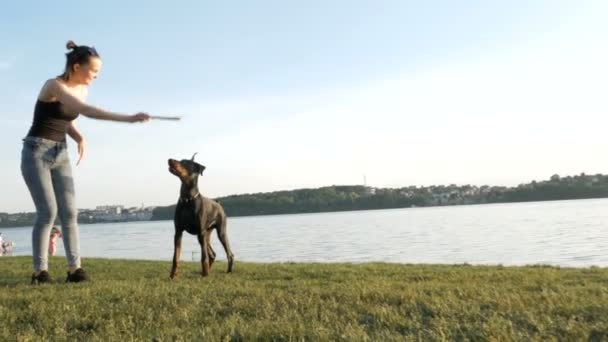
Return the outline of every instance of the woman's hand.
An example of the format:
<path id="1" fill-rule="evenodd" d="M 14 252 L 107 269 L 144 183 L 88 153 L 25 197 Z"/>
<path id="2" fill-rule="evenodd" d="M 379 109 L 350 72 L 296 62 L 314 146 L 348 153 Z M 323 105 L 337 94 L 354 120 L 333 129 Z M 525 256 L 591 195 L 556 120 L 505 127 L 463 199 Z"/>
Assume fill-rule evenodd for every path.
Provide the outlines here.
<path id="1" fill-rule="evenodd" d="M 78 166 L 81 161 L 82 160 L 83 160 L 86 154 L 87 148 L 87 144 L 85 139 L 83 138 L 81 138 L 78 142 L 78 156 L 79 156 L 76 166 Z"/>
<path id="2" fill-rule="evenodd" d="M 128 122 L 134 123 L 139 122 L 146 122 L 150 120 L 150 115 L 146 113 L 140 112 L 130 116 Z"/>

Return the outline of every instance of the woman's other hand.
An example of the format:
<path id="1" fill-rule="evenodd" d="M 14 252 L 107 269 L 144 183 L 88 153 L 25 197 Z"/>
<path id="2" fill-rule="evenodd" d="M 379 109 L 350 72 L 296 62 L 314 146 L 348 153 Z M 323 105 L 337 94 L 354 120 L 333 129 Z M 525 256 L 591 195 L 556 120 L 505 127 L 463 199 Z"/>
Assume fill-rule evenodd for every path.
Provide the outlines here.
<path id="1" fill-rule="evenodd" d="M 85 158 L 87 150 L 87 144 L 85 139 L 83 138 L 82 137 L 78 143 L 78 156 L 79 156 L 78 160 L 76 164 L 78 166 L 82 159 L 83 160 Z"/>

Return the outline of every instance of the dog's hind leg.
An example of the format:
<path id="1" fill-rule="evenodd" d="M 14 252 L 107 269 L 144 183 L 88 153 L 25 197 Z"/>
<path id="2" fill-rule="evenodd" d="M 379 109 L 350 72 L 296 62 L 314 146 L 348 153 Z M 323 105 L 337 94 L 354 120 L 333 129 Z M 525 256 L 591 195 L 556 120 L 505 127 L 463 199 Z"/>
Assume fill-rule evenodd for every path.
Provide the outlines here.
<path id="1" fill-rule="evenodd" d="M 227 227 L 226 229 L 227 221 L 227 217 L 223 215 L 220 218 L 216 230 L 217 228 L 218 237 L 225 251 L 228 260 L 228 264 L 227 273 L 231 273 L 233 268 L 234 256 L 231 250 L 227 235 Z"/>

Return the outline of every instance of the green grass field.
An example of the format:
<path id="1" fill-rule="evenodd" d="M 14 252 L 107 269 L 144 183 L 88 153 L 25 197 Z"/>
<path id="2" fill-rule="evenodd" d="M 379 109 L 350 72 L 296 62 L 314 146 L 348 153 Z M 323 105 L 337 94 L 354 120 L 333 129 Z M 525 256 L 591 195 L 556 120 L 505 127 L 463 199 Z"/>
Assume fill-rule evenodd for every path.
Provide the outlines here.
<path id="1" fill-rule="evenodd" d="M 163 341 L 203 339 L 213 341 L 270 340 L 282 341 L 301 340 L 375 340 L 379 341 L 402 340 L 608 340 L 608 268 L 577 269 L 546 267 L 500 267 L 429 265 L 405 265 L 376 263 L 354 264 L 303 264 L 299 263 L 261 264 L 236 262 L 234 274 L 224 274 L 226 263 L 216 263 L 209 278 L 199 277 L 199 263 L 183 263 L 177 280 L 169 281 L 170 262 L 86 259 L 84 266 L 93 280 L 88 284 L 65 284 L 65 258 L 51 258 L 51 276 L 56 280 L 54 284 L 37 286 L 29 285 L 31 257 L 0 257 L 0 340 L 148 340 Z"/>

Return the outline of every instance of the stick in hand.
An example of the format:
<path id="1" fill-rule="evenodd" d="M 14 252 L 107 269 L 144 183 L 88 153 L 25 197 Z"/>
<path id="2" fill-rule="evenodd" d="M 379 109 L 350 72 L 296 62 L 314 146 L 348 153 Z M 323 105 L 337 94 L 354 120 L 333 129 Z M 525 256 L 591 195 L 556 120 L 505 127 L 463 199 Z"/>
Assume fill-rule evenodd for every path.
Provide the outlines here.
<path id="1" fill-rule="evenodd" d="M 168 120 L 177 121 L 181 120 L 181 117 L 173 116 L 150 116 L 151 119 L 164 120 Z"/>

